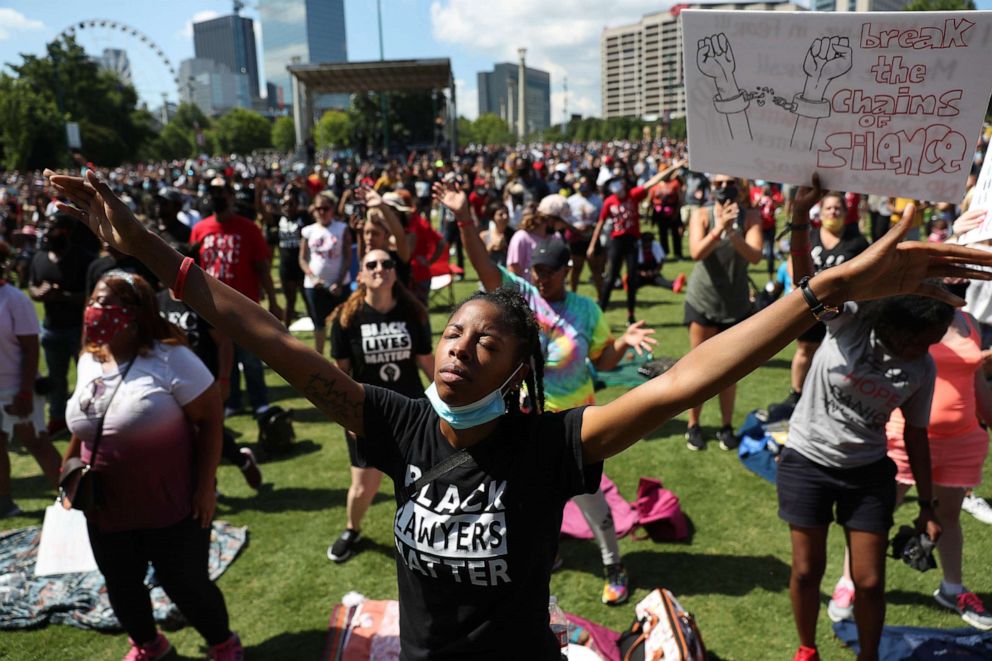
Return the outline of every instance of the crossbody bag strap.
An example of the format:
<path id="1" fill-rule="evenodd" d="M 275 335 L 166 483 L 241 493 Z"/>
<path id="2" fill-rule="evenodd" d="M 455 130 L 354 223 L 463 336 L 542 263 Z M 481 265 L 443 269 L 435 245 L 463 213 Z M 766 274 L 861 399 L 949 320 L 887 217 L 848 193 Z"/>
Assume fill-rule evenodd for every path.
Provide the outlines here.
<path id="1" fill-rule="evenodd" d="M 474 461 L 471 455 L 466 450 L 462 450 L 457 453 L 452 455 L 440 463 L 434 466 L 407 488 L 407 500 L 411 499 L 425 486 L 436 479 L 455 469 L 472 461 Z"/>
<path id="2" fill-rule="evenodd" d="M 93 466 L 96 462 L 96 458 L 100 442 L 102 438 L 104 422 L 113 400 L 116 393 L 126 378 L 130 370 L 137 358 L 137 354 L 128 364 L 119 381 L 114 388 L 107 403 L 107 408 L 97 423 L 89 466 Z"/>

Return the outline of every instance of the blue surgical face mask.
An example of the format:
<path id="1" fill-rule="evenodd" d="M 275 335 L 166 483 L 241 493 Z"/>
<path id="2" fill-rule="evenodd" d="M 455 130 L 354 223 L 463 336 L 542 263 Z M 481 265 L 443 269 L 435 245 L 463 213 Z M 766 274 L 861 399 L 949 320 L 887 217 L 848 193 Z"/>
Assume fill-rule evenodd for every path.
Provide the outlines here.
<path id="1" fill-rule="evenodd" d="M 450 406 L 441 399 L 437 392 L 436 383 L 432 382 L 425 392 L 426 396 L 437 415 L 455 429 L 466 429 L 482 425 L 501 416 L 507 411 L 504 400 L 504 389 L 516 375 L 523 366 L 521 363 L 500 387 L 481 399 L 473 403 L 461 406 Z"/>

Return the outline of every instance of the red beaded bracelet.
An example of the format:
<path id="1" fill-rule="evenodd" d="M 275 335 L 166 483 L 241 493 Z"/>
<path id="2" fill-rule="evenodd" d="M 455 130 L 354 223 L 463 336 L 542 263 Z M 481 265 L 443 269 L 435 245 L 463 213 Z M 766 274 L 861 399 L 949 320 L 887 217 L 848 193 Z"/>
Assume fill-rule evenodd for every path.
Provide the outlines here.
<path id="1" fill-rule="evenodd" d="M 179 268 L 172 291 L 175 298 L 182 300 L 184 292 L 185 283 L 190 267 L 193 265 L 194 261 L 192 257 L 185 257 L 182 262 Z"/>

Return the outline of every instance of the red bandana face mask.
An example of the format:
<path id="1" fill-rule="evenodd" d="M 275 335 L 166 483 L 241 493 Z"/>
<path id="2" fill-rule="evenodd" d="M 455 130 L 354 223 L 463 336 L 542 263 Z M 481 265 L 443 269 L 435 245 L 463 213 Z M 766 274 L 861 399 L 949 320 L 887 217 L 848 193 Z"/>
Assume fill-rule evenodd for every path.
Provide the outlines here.
<path id="1" fill-rule="evenodd" d="M 88 305 L 84 311 L 84 339 L 87 344 L 105 345 L 109 343 L 112 338 L 123 330 L 126 326 L 134 321 L 134 314 L 130 309 L 123 306 L 105 305 Z"/>

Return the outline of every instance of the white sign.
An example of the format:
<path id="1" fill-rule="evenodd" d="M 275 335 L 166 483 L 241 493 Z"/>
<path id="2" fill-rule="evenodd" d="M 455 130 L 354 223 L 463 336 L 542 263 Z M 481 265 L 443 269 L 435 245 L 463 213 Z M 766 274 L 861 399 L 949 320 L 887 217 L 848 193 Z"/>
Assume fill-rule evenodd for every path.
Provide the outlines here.
<path id="1" fill-rule="evenodd" d="M 81 142 L 80 129 L 78 122 L 67 122 L 65 126 L 66 130 L 67 145 L 69 149 L 80 149 L 82 146 Z"/>
<path id="2" fill-rule="evenodd" d="M 819 13 L 688 10 L 682 12 L 690 169 L 795 184 L 809 183 L 813 172 L 818 170 L 825 188 L 960 203 L 992 87 L 992 12 Z"/>
<path id="3" fill-rule="evenodd" d="M 989 165 L 990 159 L 986 158 L 983 163 L 980 173 L 975 186 L 969 206 L 969 210 L 992 210 L 992 169 Z M 987 214 L 980 226 L 959 236 L 956 242 L 965 245 L 992 239 L 992 214 Z"/>

